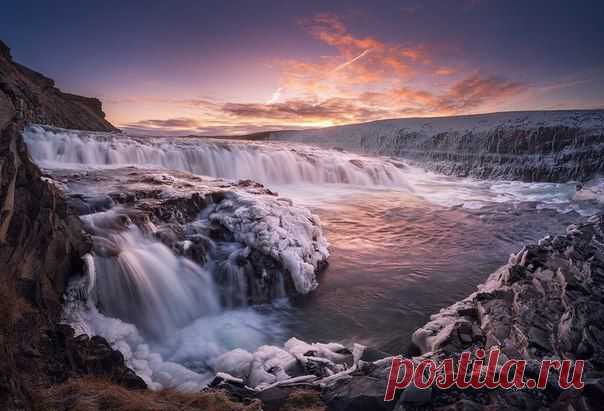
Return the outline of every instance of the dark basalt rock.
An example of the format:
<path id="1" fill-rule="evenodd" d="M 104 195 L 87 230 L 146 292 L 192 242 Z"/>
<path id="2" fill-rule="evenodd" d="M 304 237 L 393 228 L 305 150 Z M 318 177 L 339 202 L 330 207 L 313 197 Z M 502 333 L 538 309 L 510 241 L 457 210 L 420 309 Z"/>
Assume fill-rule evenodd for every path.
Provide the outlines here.
<path id="1" fill-rule="evenodd" d="M 0 373 L 0 409 L 28 408 L 37 390 L 78 376 L 91 375 L 105 377 L 128 388 L 145 388 L 145 383 L 127 368 L 120 353 L 111 349 L 104 339 L 96 337 L 92 339 L 74 338 L 72 328 L 58 324 L 61 312 L 61 298 L 69 276 L 82 270 L 81 256 L 91 248 L 90 239 L 84 234 L 80 221 L 67 205 L 60 190 L 42 178 L 42 173 L 31 161 L 21 134 L 22 122 L 11 122 L 2 132 L 0 143 L 0 312 L 2 319 L 0 326 L 0 347 L 3 363 Z"/>
<path id="2" fill-rule="evenodd" d="M 64 357 L 64 361 L 55 363 L 54 375 L 59 380 L 65 380 L 72 375 L 89 375 L 108 378 L 118 384 L 131 389 L 147 389 L 145 382 L 126 366 L 122 354 L 118 351 L 114 350 L 104 338 L 96 336 L 89 338 L 85 336 L 73 337 L 73 332 L 68 326 L 61 326 L 55 336 L 55 346 L 59 357 Z"/>
<path id="3" fill-rule="evenodd" d="M 356 376 L 347 381 L 341 381 L 334 386 L 324 390 L 322 394 L 322 399 L 328 406 L 328 410 L 339 411 L 362 411 L 366 410 L 389 411 L 393 410 L 396 403 L 395 401 L 386 402 L 383 400 L 386 388 L 387 378 L 387 374 L 376 376 L 368 375 Z"/>
<path id="4" fill-rule="evenodd" d="M 51 184 L 43 180 L 40 170 L 30 160 L 20 132 L 21 123 L 13 123 L 4 130 L 0 142 L 0 176 L 0 200 L 2 218 L 0 224 L 0 263 L 3 279 L 14 284 L 18 281 L 28 281 L 31 302 L 48 310 L 51 316 L 56 316 L 60 310 L 60 296 L 64 289 L 68 273 L 77 272 L 82 268 L 79 256 L 86 252 L 91 245 L 83 233 L 78 218 L 71 214 L 64 201 L 62 193 Z"/>

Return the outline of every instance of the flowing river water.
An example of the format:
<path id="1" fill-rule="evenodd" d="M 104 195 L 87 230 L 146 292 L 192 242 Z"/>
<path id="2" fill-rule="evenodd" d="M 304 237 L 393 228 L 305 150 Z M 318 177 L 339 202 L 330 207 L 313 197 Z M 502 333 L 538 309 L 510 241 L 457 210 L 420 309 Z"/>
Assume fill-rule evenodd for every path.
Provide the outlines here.
<path id="1" fill-rule="evenodd" d="M 548 234 L 562 233 L 567 225 L 601 209 L 602 184 L 598 180 L 577 193 L 575 184 L 535 184 L 500 181 L 481 181 L 436 175 L 405 164 L 397 159 L 359 156 L 351 153 L 286 143 L 229 142 L 204 139 L 160 139 L 71 132 L 33 127 L 26 132 L 26 139 L 34 159 L 47 170 L 70 168 L 76 170 L 132 166 L 142 169 L 151 166 L 231 179 L 253 179 L 318 215 L 330 246 L 329 267 L 318 277 L 319 287 L 305 296 L 276 300 L 274 304 L 223 311 L 207 285 L 200 284 L 198 293 L 189 295 L 192 285 L 170 285 L 174 293 L 156 300 L 155 304 L 184 304 L 193 317 L 178 315 L 177 330 L 159 344 L 148 343 L 166 358 L 195 370 L 202 368 L 199 364 L 220 353 L 238 347 L 251 351 L 263 344 L 281 344 L 292 335 L 307 341 L 359 342 L 390 353 L 408 351 L 412 332 L 427 321 L 432 313 L 466 296 L 493 271 L 506 262 L 510 254 Z M 207 282 L 207 275 L 177 258 L 167 249 L 149 243 L 139 256 L 145 281 L 160 281 L 154 277 L 171 276 L 177 282 L 183 268 Z M 116 308 L 107 310 L 121 322 L 103 322 L 105 328 L 118 327 L 133 321 L 127 307 L 114 300 L 130 295 L 119 288 L 127 287 L 117 282 L 104 285 Z M 159 310 L 160 316 L 166 313 L 168 323 L 171 313 Z M 137 237 L 136 242 L 143 244 L 146 240 Z"/>

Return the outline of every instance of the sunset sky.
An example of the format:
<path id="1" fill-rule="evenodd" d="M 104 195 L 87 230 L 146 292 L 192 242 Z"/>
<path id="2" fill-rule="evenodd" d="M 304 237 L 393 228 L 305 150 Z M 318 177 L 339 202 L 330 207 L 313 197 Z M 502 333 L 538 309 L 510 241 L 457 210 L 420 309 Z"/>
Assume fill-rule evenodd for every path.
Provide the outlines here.
<path id="1" fill-rule="evenodd" d="M 142 134 L 236 134 L 265 130 L 328 126 L 397 117 L 436 116 L 498 111 L 604 107 L 604 1 L 499 1 L 495 0 L 389 1 L 125 1 L 7 1 L 3 1 L 0 17 L 0 36 L 12 49 L 14 59 L 53 78 L 62 90 L 101 98 L 109 120 L 117 126 Z"/>

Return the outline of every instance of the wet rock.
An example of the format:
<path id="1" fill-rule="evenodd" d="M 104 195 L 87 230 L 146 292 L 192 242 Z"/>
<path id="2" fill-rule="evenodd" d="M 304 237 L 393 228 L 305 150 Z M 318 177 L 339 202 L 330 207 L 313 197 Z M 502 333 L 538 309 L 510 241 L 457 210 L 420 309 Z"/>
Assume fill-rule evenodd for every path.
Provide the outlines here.
<path id="1" fill-rule="evenodd" d="M 109 355 L 104 350 L 101 364 L 90 365 L 91 356 L 82 345 L 90 342 L 74 339 L 72 328 L 57 323 L 61 313 L 61 297 L 69 276 L 82 271 L 81 256 L 90 250 L 91 243 L 74 211 L 67 203 L 57 183 L 50 182 L 32 162 L 22 136 L 24 121 L 40 122 L 62 127 L 110 131 L 116 130 L 104 118 L 99 101 L 60 92 L 51 80 L 12 61 L 8 48 L 0 40 L 0 315 L 0 351 L 3 363 L 0 372 L 0 409 L 31 409 L 36 394 L 54 384 L 90 374 L 91 369 L 97 370 L 99 375 L 133 388 L 144 388 L 144 383 L 129 370 L 117 356 Z M 75 359 L 84 358 L 82 367 Z"/>
<path id="2" fill-rule="evenodd" d="M 284 201 L 259 184 L 248 181 L 236 183 L 198 176 L 185 172 L 148 169 L 143 173 L 127 168 L 93 170 L 75 175 L 69 170 L 53 170 L 48 173 L 50 178 L 61 181 L 70 198 L 86 203 L 78 205 L 82 209 L 98 207 L 98 198 L 80 193 L 87 185 L 94 184 L 104 191 L 114 206 L 112 213 L 115 218 L 96 218 L 93 225 L 87 223 L 85 227 L 92 236 L 96 254 L 110 257 L 119 254 L 119 247 L 103 235 L 96 232 L 99 228 L 120 232 L 134 224 L 146 234 L 159 240 L 176 254 L 185 256 L 202 265 L 213 260 L 215 280 L 223 292 L 223 303 L 230 307 L 253 303 L 264 303 L 290 295 L 307 294 L 318 285 L 316 275 L 325 268 L 328 255 L 327 243 L 322 233 L 319 220 L 306 209 Z"/>
<path id="3" fill-rule="evenodd" d="M 581 224 L 569 227 L 566 235 L 542 240 L 538 245 L 529 245 L 511 258 L 508 264 L 496 272 L 469 297 L 433 316 L 431 322 L 415 332 L 413 337 L 416 344 L 435 358 L 453 356 L 462 351 L 497 346 L 507 358 L 522 359 L 535 362 L 543 358 L 569 358 L 586 360 L 584 378 L 599 377 L 604 371 L 604 356 L 603 333 L 596 318 L 602 315 L 604 306 L 604 216 L 596 216 Z M 515 409 L 537 409 L 555 401 L 563 409 L 583 404 L 575 409 L 583 409 L 588 396 L 597 397 L 602 394 L 599 382 L 591 385 L 581 393 L 561 395 L 554 385 L 544 392 L 535 389 L 522 392 L 491 391 L 488 404 L 510 402 Z M 463 315 L 473 308 L 478 312 L 478 317 Z M 443 396 L 437 392 L 436 401 Z M 455 403 L 454 397 L 448 402 Z"/>
<path id="4" fill-rule="evenodd" d="M 486 407 L 481 404 L 477 402 L 465 399 L 462 399 L 452 404 L 446 406 L 440 407 L 435 408 L 435 410 L 442 411 L 484 411 Z"/>
<path id="5" fill-rule="evenodd" d="M 361 360 L 367 362 L 372 362 L 386 358 L 391 356 L 393 354 L 389 354 L 385 352 L 375 349 L 371 347 L 367 347 L 364 351 Z"/>
<path id="6" fill-rule="evenodd" d="M 597 379 L 599 380 L 591 381 L 587 382 L 583 391 L 583 395 L 587 403 L 594 409 L 596 409 L 604 404 L 604 379 Z"/>
<path id="7" fill-rule="evenodd" d="M 267 411 L 276 411 L 280 410 L 283 405 L 287 400 L 289 396 L 290 390 L 286 388 L 276 387 L 263 391 L 258 394 L 257 398 L 261 400 L 263 404 L 263 409 Z"/>
<path id="8" fill-rule="evenodd" d="M 394 401 L 387 402 L 383 401 L 386 388 L 387 379 L 368 376 L 357 376 L 347 381 L 342 381 L 338 383 L 333 387 L 326 388 L 321 395 L 323 400 L 328 406 L 330 410 L 337 411 L 351 411 L 380 410 L 389 411 L 393 409 L 395 404 Z"/>
<path id="9" fill-rule="evenodd" d="M 404 390 L 396 406 L 403 409 L 405 404 L 409 405 L 418 406 L 425 405 L 431 402 L 432 394 L 432 388 L 420 389 L 413 385 L 411 385 Z"/>

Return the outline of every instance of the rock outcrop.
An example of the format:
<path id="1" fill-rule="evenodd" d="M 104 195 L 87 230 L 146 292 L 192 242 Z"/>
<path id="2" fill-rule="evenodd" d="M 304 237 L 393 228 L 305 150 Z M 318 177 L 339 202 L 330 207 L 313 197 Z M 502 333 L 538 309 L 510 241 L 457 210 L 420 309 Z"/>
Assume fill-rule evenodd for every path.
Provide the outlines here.
<path id="1" fill-rule="evenodd" d="M 38 391 L 79 376 L 98 376 L 130 388 L 145 388 L 145 383 L 126 367 L 122 356 L 101 339 L 76 338 L 69 327 L 60 325 L 62 295 L 69 276 L 82 270 L 81 256 L 89 249 L 91 244 L 76 215 L 69 209 L 60 190 L 46 180 L 37 166 L 31 161 L 22 133 L 26 121 L 48 123 L 57 126 L 109 131 L 117 130 L 105 120 L 99 100 L 61 93 L 51 80 L 12 61 L 8 47 L 0 42 L 0 317 L 0 350 L 3 362 L 0 372 L 0 409 L 32 409 Z"/>
<path id="2" fill-rule="evenodd" d="M 0 409 L 30 408 L 36 389 L 65 381 L 70 377 L 85 375 L 103 376 L 132 388 L 144 388 L 144 382 L 125 366 L 123 358 L 100 339 L 88 340 L 74 338 L 72 329 L 58 324 L 61 314 L 61 298 L 69 275 L 81 271 L 82 267 L 80 256 L 90 248 L 90 242 L 83 231 L 79 220 L 68 208 L 60 190 L 45 180 L 37 166 L 31 162 L 21 132 L 23 125 L 20 121 L 9 123 L 2 132 L 0 144 L 0 309 L 2 317 L 0 336 L 3 366 L 0 372 Z"/>
<path id="3" fill-rule="evenodd" d="M 8 47 L 0 40 L 0 128 L 5 124 L 16 114 L 18 118 L 29 122 L 52 125 L 59 127 L 85 130 L 108 131 L 119 131 L 106 120 L 101 103 L 98 99 L 85 97 L 62 92 L 55 86 L 54 81 L 28 68 L 13 61 Z"/>
<path id="4" fill-rule="evenodd" d="M 540 360 L 586 360 L 583 378 L 586 384 L 583 390 L 563 390 L 559 387 L 557 372 L 551 374 L 545 389 L 504 390 L 440 389 L 419 390 L 412 386 L 403 391 L 397 401 L 383 402 L 389 362 L 366 365 L 350 378 L 324 389 L 323 398 L 332 409 L 342 410 L 365 409 L 368 403 L 371 409 L 398 410 L 431 409 L 436 410 L 531 409 L 600 410 L 604 395 L 604 330 L 601 319 L 604 312 L 604 216 L 594 216 L 582 224 L 569 226 L 566 235 L 545 238 L 537 244 L 528 245 L 511 257 L 509 262 L 494 273 L 473 294 L 432 316 L 431 321 L 413 333 L 413 340 L 421 354 L 413 359 L 431 358 L 438 361 L 447 358 L 458 359 L 461 352 L 497 348 L 502 352 L 501 359 L 527 360 L 526 377 L 537 378 Z"/>
<path id="5" fill-rule="evenodd" d="M 470 176 L 485 179 L 504 179 L 537 182 L 566 182 L 570 180 L 586 181 L 604 172 L 604 110 L 588 111 L 558 111 L 497 113 L 469 116 L 386 120 L 369 123 L 310 130 L 271 133 L 271 139 L 303 142 L 328 147 L 336 147 L 364 153 L 398 157 L 410 160 L 418 165 L 440 173 L 459 176 Z"/>

